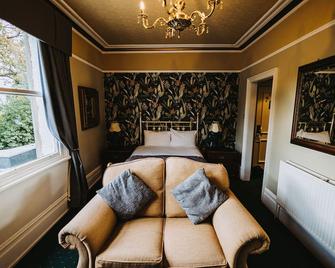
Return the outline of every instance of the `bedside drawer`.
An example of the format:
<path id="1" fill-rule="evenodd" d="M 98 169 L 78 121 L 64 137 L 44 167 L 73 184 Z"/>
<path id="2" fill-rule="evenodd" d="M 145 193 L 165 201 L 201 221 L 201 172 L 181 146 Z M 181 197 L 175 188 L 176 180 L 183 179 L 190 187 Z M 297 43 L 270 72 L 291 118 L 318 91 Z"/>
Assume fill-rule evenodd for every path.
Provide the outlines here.
<path id="1" fill-rule="evenodd" d="M 233 178 L 239 178 L 240 169 L 241 155 L 239 152 L 231 150 L 214 150 L 206 149 L 202 151 L 202 152 L 206 160 L 210 163 L 220 163 L 224 165 L 227 170 L 230 177 Z"/>
<path id="2" fill-rule="evenodd" d="M 134 148 L 122 148 L 118 149 L 109 149 L 104 151 L 103 156 L 104 162 L 106 166 L 109 162 L 113 163 L 118 163 L 123 162 L 130 157 L 132 153 L 134 150 Z"/>

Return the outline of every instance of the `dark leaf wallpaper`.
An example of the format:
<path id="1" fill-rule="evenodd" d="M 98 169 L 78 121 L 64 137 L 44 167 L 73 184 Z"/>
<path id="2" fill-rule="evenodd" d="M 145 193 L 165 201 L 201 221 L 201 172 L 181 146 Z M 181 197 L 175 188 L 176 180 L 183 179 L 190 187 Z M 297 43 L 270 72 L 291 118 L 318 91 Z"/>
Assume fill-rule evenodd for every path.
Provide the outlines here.
<path id="1" fill-rule="evenodd" d="M 219 146 L 233 149 L 235 145 L 235 139 L 238 95 L 238 74 L 234 73 L 111 73 L 105 75 L 104 83 L 105 91 L 106 127 L 109 128 L 111 122 L 119 122 L 121 127 L 121 142 L 123 146 L 135 145 L 139 144 L 139 126 L 140 112 L 143 120 L 195 120 L 199 112 L 201 141 L 200 145 L 204 147 L 208 147 L 208 129 L 210 124 L 214 121 L 219 121 L 222 127 L 222 132 L 219 139 Z"/>

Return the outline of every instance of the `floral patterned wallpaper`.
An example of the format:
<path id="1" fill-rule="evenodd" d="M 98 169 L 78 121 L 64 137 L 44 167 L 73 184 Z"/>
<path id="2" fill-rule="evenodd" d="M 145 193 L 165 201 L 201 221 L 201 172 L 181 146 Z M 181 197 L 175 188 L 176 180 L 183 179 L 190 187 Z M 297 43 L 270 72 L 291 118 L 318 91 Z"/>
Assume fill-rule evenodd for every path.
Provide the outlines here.
<path id="1" fill-rule="evenodd" d="M 238 95 L 238 74 L 234 73 L 111 73 L 105 75 L 104 81 L 105 93 L 106 127 L 108 128 L 112 121 L 119 122 L 122 130 L 120 134 L 123 146 L 135 145 L 139 144 L 139 124 L 140 112 L 143 120 L 196 120 L 197 113 L 199 113 L 201 140 L 200 146 L 208 147 L 208 128 L 213 121 L 219 121 L 222 127 L 222 133 L 219 139 L 219 146 L 233 149 L 235 145 L 235 139 Z"/>

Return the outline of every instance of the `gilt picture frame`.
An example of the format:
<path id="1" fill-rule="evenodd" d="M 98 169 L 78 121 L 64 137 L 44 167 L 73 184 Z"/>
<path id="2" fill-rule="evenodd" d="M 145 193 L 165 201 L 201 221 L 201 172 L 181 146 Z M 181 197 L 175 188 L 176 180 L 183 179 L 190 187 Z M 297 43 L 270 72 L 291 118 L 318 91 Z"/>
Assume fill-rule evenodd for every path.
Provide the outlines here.
<path id="1" fill-rule="evenodd" d="M 333 56 L 299 67 L 298 71 L 298 75 L 296 95 L 291 136 L 291 143 L 329 154 L 335 155 L 335 56 Z"/>
<path id="2" fill-rule="evenodd" d="M 100 120 L 99 101 L 99 95 L 97 90 L 96 89 L 80 86 L 78 87 L 79 101 L 80 110 L 81 122 L 81 129 L 84 130 L 91 128 L 92 128 L 98 125 Z"/>

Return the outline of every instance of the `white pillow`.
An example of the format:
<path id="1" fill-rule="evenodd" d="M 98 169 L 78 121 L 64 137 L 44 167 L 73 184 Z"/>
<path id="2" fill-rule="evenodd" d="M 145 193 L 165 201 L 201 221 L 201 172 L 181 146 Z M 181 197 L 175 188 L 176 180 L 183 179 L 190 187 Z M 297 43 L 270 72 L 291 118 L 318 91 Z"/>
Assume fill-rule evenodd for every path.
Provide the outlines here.
<path id="1" fill-rule="evenodd" d="M 170 146 L 170 140 L 171 138 L 170 131 L 152 131 L 144 130 L 144 145 L 147 146 Z"/>
<path id="2" fill-rule="evenodd" d="M 316 132 L 306 132 L 301 129 L 297 133 L 297 137 L 309 139 L 317 141 L 324 143 L 330 144 L 331 143 L 330 138 L 329 132 L 328 131 Z"/>
<path id="3" fill-rule="evenodd" d="M 196 147 L 196 137 L 197 131 L 179 131 L 172 129 L 171 130 L 171 146 L 190 147 Z"/>

